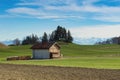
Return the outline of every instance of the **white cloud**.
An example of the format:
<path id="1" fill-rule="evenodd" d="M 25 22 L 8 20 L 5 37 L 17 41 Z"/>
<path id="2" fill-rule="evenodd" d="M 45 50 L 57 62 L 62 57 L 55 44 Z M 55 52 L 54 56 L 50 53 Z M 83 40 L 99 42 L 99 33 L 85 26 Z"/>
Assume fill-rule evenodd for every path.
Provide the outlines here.
<path id="1" fill-rule="evenodd" d="M 12 13 L 24 14 L 33 15 L 37 15 L 44 14 L 40 12 L 36 9 L 29 8 L 25 7 L 20 7 L 16 8 L 8 9 L 7 12 Z"/>
<path id="2" fill-rule="evenodd" d="M 47 18 L 45 19 L 50 18 L 59 18 L 59 16 L 53 15 L 49 15 L 49 14 L 44 12 L 39 9 L 30 8 L 24 7 L 20 7 L 16 8 L 8 9 L 7 12 L 13 14 L 22 14 L 31 16 L 41 19 Z"/>
<path id="3" fill-rule="evenodd" d="M 99 20 L 107 22 L 109 21 L 110 22 L 120 22 L 120 15 L 109 15 L 105 14 L 107 15 L 96 16 L 92 18 L 98 20 Z"/>
<path id="4" fill-rule="evenodd" d="M 95 27 L 90 26 L 84 27 L 72 28 L 70 29 L 72 34 L 75 38 L 88 38 L 92 37 L 103 38 L 108 38 L 118 36 L 120 36 L 120 24 L 116 25 L 99 25 Z"/>
<path id="5" fill-rule="evenodd" d="M 80 16 L 67 15 L 61 14 L 55 14 L 54 12 L 54 14 L 50 12 L 43 11 L 40 9 L 38 7 L 38 9 L 23 7 L 16 7 L 18 8 L 14 8 L 6 10 L 6 12 L 7 12 L 11 14 L 15 14 L 13 15 L 16 16 L 25 17 L 25 15 L 28 16 L 26 15 L 30 16 L 40 19 L 61 19 L 72 18 L 76 18 L 81 19 L 84 17 Z"/>
<path id="6" fill-rule="evenodd" d="M 95 12 L 106 13 L 110 13 L 108 12 L 113 13 L 120 12 L 120 6 L 115 6 L 117 7 L 113 6 L 115 7 L 111 6 L 103 5 L 99 6 L 95 6 L 93 3 L 101 1 L 99 0 L 83 0 L 79 1 L 75 0 L 64 0 L 64 2 L 61 2 L 68 5 L 58 6 L 54 6 L 49 4 L 47 5 L 42 5 L 46 8 L 45 9 L 52 10 L 56 10 L 60 11 L 58 10 L 63 11 L 71 11 L 86 12 Z M 77 2 L 81 2 L 81 6 L 80 3 L 78 6 Z M 49 0 L 48 3 L 50 2 Z M 59 0 L 58 1 L 59 3 Z"/>
<path id="7" fill-rule="evenodd" d="M 40 19 L 64 19 L 69 18 L 80 19 L 88 18 L 93 20 L 97 20 L 109 22 L 120 22 L 120 18 L 119 20 L 120 14 L 120 6 L 108 6 L 104 4 L 105 5 L 98 6 L 94 5 L 95 2 L 99 2 L 101 0 L 80 0 L 82 1 L 76 0 L 21 0 L 21 3 L 18 3 L 15 5 L 20 6 L 20 7 L 8 9 L 7 12 L 12 14 L 16 14 L 23 15 L 23 14 L 27 15 Z M 36 6 L 39 8 L 30 8 L 27 6 Z M 88 16 L 89 14 L 93 14 L 89 17 Z M 81 4 L 81 5 L 77 3 L 80 2 Z M 59 5 L 62 4 L 64 5 Z M 113 0 L 115 1 L 117 0 Z M 22 6 L 24 7 L 21 7 Z M 73 17 L 74 16 L 76 17 Z M 84 18 L 83 17 L 84 15 Z"/>

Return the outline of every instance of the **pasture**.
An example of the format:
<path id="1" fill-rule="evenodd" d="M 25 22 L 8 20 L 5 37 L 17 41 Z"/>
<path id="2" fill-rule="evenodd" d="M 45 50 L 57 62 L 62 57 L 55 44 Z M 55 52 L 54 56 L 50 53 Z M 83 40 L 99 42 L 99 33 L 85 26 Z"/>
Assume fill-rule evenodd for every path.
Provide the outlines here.
<path id="1" fill-rule="evenodd" d="M 27 55 L 31 56 L 32 52 L 32 50 L 30 48 L 31 45 L 19 46 L 11 46 L 8 48 L 1 48 L 0 51 L 0 63 L 16 64 L 20 64 L 35 65 L 53 66 L 57 66 L 70 67 L 83 67 L 90 68 L 107 69 L 120 69 L 120 45 L 85 45 L 69 44 L 64 44 L 66 45 L 61 45 L 61 51 L 64 56 L 64 57 L 60 59 L 56 59 L 40 60 L 27 60 L 11 61 L 6 61 L 6 58 L 10 56 L 20 56 Z"/>

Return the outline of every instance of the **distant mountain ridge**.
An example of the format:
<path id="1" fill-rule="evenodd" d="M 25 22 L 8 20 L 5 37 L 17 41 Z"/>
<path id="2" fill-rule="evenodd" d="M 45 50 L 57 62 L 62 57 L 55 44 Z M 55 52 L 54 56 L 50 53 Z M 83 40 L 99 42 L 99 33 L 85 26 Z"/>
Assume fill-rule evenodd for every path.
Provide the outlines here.
<path id="1" fill-rule="evenodd" d="M 99 42 L 107 40 L 107 38 L 96 38 L 92 37 L 94 38 L 75 38 L 73 42 L 77 44 L 84 45 L 93 45 L 97 42 Z"/>
<path id="2" fill-rule="evenodd" d="M 13 40 L 9 40 L 5 41 L 2 41 L 0 42 L 6 45 L 8 45 L 13 44 Z"/>
<path id="3" fill-rule="evenodd" d="M 107 38 L 96 38 L 92 37 L 94 38 L 74 38 L 73 44 L 74 43 L 82 45 L 92 45 L 96 43 L 97 42 L 99 42 L 107 40 Z M 13 44 L 13 40 L 9 40 L 5 41 L 2 41 L 2 43 L 5 43 L 3 44 L 8 45 Z"/>

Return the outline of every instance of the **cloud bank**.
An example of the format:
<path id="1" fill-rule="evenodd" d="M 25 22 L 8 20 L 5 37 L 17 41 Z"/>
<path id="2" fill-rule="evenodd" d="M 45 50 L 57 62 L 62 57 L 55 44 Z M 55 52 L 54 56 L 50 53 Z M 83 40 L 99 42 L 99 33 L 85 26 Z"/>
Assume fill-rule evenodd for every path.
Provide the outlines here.
<path id="1" fill-rule="evenodd" d="M 118 0 L 114 0 L 110 1 L 108 0 L 104 2 L 103 3 L 107 2 L 105 3 L 107 4 L 101 4 L 101 1 L 103 0 L 21 0 L 21 2 L 14 4 L 18 7 L 11 8 L 6 10 L 6 12 L 12 14 L 27 15 L 31 16 L 35 18 L 44 19 L 64 19 L 68 18 L 67 19 L 71 18 L 80 19 L 87 19 L 103 21 L 108 22 L 120 22 L 120 6 L 118 5 L 113 6 L 110 4 L 118 3 L 119 5 L 120 1 Z M 90 15 L 91 14 L 93 15 Z M 91 16 L 88 16 L 89 15 Z"/>
<path id="2" fill-rule="evenodd" d="M 89 38 L 93 37 L 98 38 L 109 38 L 113 37 L 120 36 L 120 25 L 98 25 L 94 27 L 90 26 L 87 27 L 87 26 L 75 28 L 70 28 L 72 35 L 76 38 Z"/>

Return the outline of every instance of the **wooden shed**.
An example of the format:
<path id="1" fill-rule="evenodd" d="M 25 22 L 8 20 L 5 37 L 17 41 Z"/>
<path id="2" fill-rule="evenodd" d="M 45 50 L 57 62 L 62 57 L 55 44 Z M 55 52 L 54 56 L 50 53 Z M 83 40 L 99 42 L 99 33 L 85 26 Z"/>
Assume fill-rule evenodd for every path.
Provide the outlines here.
<path id="1" fill-rule="evenodd" d="M 60 47 L 57 42 L 45 42 L 43 43 L 38 43 L 32 46 L 31 48 L 33 52 L 32 53 L 33 57 L 32 55 L 33 59 L 47 59 L 56 58 L 60 58 L 61 57 L 60 48 Z"/>

